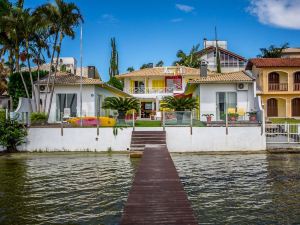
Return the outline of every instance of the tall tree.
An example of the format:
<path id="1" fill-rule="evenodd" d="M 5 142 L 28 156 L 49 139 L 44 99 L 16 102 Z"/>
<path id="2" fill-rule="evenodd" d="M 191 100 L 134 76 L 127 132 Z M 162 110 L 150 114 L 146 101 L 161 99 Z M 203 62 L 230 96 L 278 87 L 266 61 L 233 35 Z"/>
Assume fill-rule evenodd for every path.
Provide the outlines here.
<path id="1" fill-rule="evenodd" d="M 261 54 L 257 55 L 257 57 L 262 58 L 280 58 L 282 54 L 283 50 L 289 47 L 289 44 L 287 43 L 284 44 L 278 47 L 274 45 L 272 45 L 267 48 L 260 48 Z"/>
<path id="2" fill-rule="evenodd" d="M 135 71 L 134 67 L 128 67 L 127 70 L 127 72 L 131 72 Z"/>
<path id="3" fill-rule="evenodd" d="M 49 116 L 51 110 L 53 95 L 55 87 L 55 83 L 61 50 L 62 42 L 64 37 L 67 36 L 71 37 L 73 40 L 75 37 L 75 33 L 74 29 L 82 22 L 83 22 L 83 18 L 78 7 L 73 3 L 67 3 L 62 0 L 55 0 L 55 4 L 51 4 L 49 3 L 44 5 L 37 9 L 37 10 L 43 19 L 48 20 L 49 25 L 51 30 L 54 34 L 55 38 L 54 39 L 54 43 L 51 60 L 50 67 L 49 79 L 47 81 L 47 85 L 46 89 L 49 89 L 50 77 L 52 77 L 51 86 L 51 91 L 49 103 L 48 111 L 47 115 Z M 54 76 L 51 76 L 51 71 L 53 60 L 55 52 L 56 54 L 56 61 L 55 65 Z M 46 101 L 44 104 L 46 108 Z M 45 96 L 45 101 L 47 99 Z M 58 45 L 55 44 L 58 42 Z"/>
<path id="4" fill-rule="evenodd" d="M 109 72 L 110 78 L 114 77 L 114 76 L 119 74 L 118 56 L 118 52 L 117 50 L 115 38 L 111 38 L 111 54 L 110 65 Z"/>
<path id="5" fill-rule="evenodd" d="M 153 68 L 154 64 L 152 63 L 147 63 L 143 64 L 140 68 L 140 69 Z"/>
<path id="6" fill-rule="evenodd" d="M 161 61 L 157 62 L 155 66 L 158 67 L 163 67 L 164 63 L 163 60 L 159 60 Z"/>
<path id="7" fill-rule="evenodd" d="M 178 51 L 176 55 L 178 59 L 178 60 L 173 63 L 173 65 L 177 65 L 190 67 L 195 68 L 199 68 L 201 63 L 201 59 L 198 53 L 200 45 L 198 44 L 194 46 L 193 46 L 189 53 L 187 55 L 184 51 L 180 50 Z"/>
<path id="8" fill-rule="evenodd" d="M 221 66 L 220 53 L 218 44 L 218 40 L 216 40 L 216 61 L 217 69 L 217 73 L 221 73 Z"/>

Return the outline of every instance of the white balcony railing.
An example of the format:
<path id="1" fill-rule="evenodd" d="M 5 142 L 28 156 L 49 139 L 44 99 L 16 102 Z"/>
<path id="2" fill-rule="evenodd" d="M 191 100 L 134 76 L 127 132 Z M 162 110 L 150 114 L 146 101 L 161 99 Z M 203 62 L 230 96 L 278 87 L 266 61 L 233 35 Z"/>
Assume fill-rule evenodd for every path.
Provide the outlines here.
<path id="1" fill-rule="evenodd" d="M 132 94 L 164 94 L 173 93 L 175 91 L 182 91 L 182 89 L 173 87 L 160 87 L 150 88 L 138 87 L 136 88 L 126 88 L 123 90 L 127 93 Z"/>

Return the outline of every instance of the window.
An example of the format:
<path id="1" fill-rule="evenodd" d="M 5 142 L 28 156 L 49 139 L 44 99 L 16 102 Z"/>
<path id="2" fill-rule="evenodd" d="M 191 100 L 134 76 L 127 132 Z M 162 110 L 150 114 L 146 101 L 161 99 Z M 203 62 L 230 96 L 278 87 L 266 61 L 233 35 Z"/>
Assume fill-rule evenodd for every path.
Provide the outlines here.
<path id="1" fill-rule="evenodd" d="M 63 115 L 66 117 L 76 117 L 77 115 L 77 94 L 57 94 L 56 97 L 56 109 L 57 117 L 56 115 L 57 121 L 60 121 L 61 119 L 61 115 L 64 114 L 68 114 L 69 112 L 69 115 Z"/>

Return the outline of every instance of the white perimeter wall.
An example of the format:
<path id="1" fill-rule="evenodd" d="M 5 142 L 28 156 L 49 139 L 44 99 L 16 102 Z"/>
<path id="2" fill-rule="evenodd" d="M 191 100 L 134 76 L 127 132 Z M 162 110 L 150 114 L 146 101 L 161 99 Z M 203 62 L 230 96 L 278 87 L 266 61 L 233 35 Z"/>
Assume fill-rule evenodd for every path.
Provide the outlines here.
<path id="1" fill-rule="evenodd" d="M 229 134 L 225 135 L 225 128 L 221 127 L 209 127 L 193 128 L 193 135 L 190 134 L 190 127 L 184 127 L 180 128 L 176 127 L 166 127 L 167 141 L 167 145 L 170 152 L 188 152 L 211 151 L 258 151 L 266 149 L 266 140 L 265 135 L 261 135 L 261 127 L 229 127 Z M 61 136 L 60 128 L 31 128 L 29 131 L 28 139 L 27 143 L 18 148 L 23 150 L 34 151 L 40 150 L 49 151 L 83 151 L 87 150 L 92 151 L 106 151 L 110 148 L 114 151 L 126 151 L 130 146 L 132 128 L 127 128 L 122 130 L 118 129 L 118 134 L 115 138 L 112 128 L 100 128 L 100 134 L 97 141 L 96 128 L 64 128 L 64 136 Z M 136 128 L 136 130 L 153 131 L 163 129 L 158 127 L 159 128 Z"/>

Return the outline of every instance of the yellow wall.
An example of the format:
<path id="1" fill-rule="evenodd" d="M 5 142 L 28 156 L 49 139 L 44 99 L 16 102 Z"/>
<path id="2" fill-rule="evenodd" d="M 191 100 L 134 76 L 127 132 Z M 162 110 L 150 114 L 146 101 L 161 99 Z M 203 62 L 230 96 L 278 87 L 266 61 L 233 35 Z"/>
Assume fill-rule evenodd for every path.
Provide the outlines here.
<path id="1" fill-rule="evenodd" d="M 300 67 L 285 67 L 279 68 L 281 67 L 267 68 L 256 68 L 254 65 L 252 71 L 257 78 L 256 83 L 261 88 L 262 92 L 257 94 L 261 96 L 265 111 L 267 116 L 267 99 L 274 98 L 278 99 L 278 117 L 286 117 L 290 118 L 292 115 L 291 102 L 293 98 L 300 97 L 300 91 L 294 91 L 294 73 L 300 71 Z M 272 72 L 278 72 L 280 76 L 280 83 L 288 83 L 288 91 L 268 91 L 268 75 Z"/>

